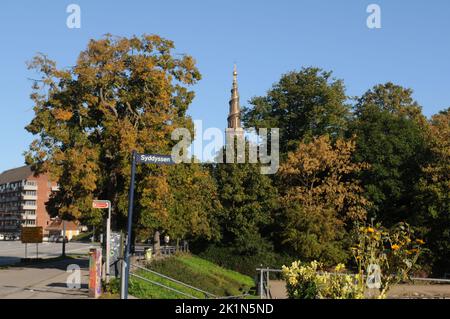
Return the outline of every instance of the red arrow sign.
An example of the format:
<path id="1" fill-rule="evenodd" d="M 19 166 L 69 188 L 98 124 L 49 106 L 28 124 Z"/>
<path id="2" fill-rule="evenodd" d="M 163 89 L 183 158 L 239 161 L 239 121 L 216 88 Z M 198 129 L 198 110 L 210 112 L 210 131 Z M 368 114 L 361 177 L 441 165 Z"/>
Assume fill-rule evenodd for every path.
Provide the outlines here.
<path id="1" fill-rule="evenodd" d="M 109 208 L 109 202 L 107 201 L 98 200 L 94 200 L 93 203 L 93 208 L 100 209 L 104 209 Z"/>

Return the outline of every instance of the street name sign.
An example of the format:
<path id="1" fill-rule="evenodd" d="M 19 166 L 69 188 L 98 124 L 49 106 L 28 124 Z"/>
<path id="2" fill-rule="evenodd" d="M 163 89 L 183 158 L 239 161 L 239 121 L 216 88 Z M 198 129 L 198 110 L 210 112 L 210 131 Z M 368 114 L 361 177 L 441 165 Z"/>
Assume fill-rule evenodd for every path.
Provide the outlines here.
<path id="1" fill-rule="evenodd" d="M 21 242 L 24 243 L 42 243 L 43 241 L 43 227 L 22 227 L 21 236 Z"/>
<path id="2" fill-rule="evenodd" d="M 147 164 L 168 165 L 172 165 L 176 163 L 172 160 L 172 155 L 149 154 L 141 154 L 137 153 L 136 156 L 136 163 L 141 164 Z"/>
<path id="3" fill-rule="evenodd" d="M 145 164 L 168 165 L 172 165 L 176 164 L 171 155 L 149 154 L 141 154 L 136 152 L 138 151 L 133 151 L 131 158 L 131 175 L 129 192 L 128 209 L 127 236 L 124 258 L 122 265 L 121 288 L 121 294 L 120 292 L 121 299 L 128 299 L 128 290 L 130 265 L 131 245 L 132 232 L 134 192 L 135 182 L 135 176 L 136 164 Z"/>
<path id="4" fill-rule="evenodd" d="M 100 209 L 105 209 L 109 208 L 110 204 L 110 202 L 105 200 L 94 200 L 93 203 L 93 208 Z"/>

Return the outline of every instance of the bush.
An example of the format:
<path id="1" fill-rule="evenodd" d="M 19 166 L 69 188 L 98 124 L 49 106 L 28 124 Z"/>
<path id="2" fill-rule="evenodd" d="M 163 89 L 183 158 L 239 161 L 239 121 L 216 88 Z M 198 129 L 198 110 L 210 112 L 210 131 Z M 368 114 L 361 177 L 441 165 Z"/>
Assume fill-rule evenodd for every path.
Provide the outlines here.
<path id="1" fill-rule="evenodd" d="M 347 274 L 341 273 L 345 268 L 344 264 L 339 264 L 334 270 L 338 273 L 318 272 L 322 270 L 322 264 L 315 261 L 303 266 L 298 262 L 293 262 L 290 268 L 283 265 L 283 275 L 286 280 L 286 286 L 289 298 L 294 299 L 360 299 L 364 297 L 364 291 L 358 283 L 358 278 Z"/>
<path id="2" fill-rule="evenodd" d="M 281 255 L 272 251 L 260 252 L 253 254 L 242 254 L 232 247 L 224 247 L 211 245 L 197 254 L 203 258 L 219 265 L 225 268 L 231 269 L 240 273 L 245 274 L 253 278 L 256 274 L 256 268 L 265 267 L 275 268 L 279 269 L 284 264 L 290 263 L 293 259 L 293 258 L 287 255 Z"/>

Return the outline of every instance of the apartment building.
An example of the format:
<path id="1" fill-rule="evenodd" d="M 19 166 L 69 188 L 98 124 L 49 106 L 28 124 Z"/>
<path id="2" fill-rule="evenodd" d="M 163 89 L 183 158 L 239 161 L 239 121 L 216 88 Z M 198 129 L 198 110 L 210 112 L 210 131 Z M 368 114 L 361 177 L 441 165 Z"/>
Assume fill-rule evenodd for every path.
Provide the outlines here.
<path id="1" fill-rule="evenodd" d="M 0 176 L 0 233 L 5 234 L 19 234 L 21 227 L 41 226 L 45 229 L 50 224 L 50 217 L 47 212 L 45 205 L 49 198 L 52 192 L 57 190 L 57 184 L 50 181 L 47 174 L 43 174 L 35 177 L 29 165 L 4 171 Z"/>

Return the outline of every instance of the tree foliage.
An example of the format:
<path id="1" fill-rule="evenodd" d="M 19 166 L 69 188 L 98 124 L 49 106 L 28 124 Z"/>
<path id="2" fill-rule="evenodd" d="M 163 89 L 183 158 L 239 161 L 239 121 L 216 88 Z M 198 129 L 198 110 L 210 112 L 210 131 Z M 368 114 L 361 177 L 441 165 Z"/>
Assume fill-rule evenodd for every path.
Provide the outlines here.
<path id="1" fill-rule="evenodd" d="M 301 143 L 295 152 L 289 152 L 287 161 L 280 167 L 280 176 L 283 187 L 283 195 L 280 199 L 284 214 L 284 242 L 288 244 L 305 260 L 319 259 L 332 263 L 345 259 L 342 240 L 346 233 L 346 225 L 352 225 L 354 221 L 361 221 L 365 219 L 367 207 L 370 203 L 362 196 L 363 190 L 359 183 L 352 176 L 368 167 L 365 163 L 353 163 L 351 157 L 355 149 L 355 141 L 338 139 L 334 144 L 326 134 L 325 136 L 314 138 L 311 142 Z"/>
<path id="2" fill-rule="evenodd" d="M 140 152 L 169 154 L 174 143 L 169 136 L 175 128 L 182 127 L 192 130 L 192 121 L 186 114 L 189 105 L 194 97 L 194 93 L 188 89 L 201 78 L 193 58 L 187 55 L 176 57 L 172 53 L 174 43 L 155 35 L 145 35 L 141 37 L 121 38 L 108 35 L 100 40 L 91 40 L 86 50 L 81 52 L 75 65 L 66 69 L 58 69 L 55 62 L 40 54 L 30 62 L 29 67 L 37 71 L 40 76 L 35 82 L 31 97 L 34 103 L 35 116 L 26 129 L 37 136 L 26 155 L 26 161 L 31 164 L 36 172 L 48 171 L 60 185 L 60 191 L 55 194 L 48 205 L 52 213 L 83 220 L 98 220 L 99 211 L 91 210 L 93 198 L 110 199 L 113 204 L 113 220 L 120 222 L 126 214 L 128 187 L 130 179 L 130 161 L 132 149 Z M 138 166 L 136 198 L 140 210 L 138 216 L 145 226 L 171 228 L 179 236 L 185 233 L 180 224 L 168 219 L 181 211 L 187 215 L 189 202 L 183 202 L 181 198 L 188 199 L 200 194 L 195 200 L 201 205 L 206 197 L 213 190 L 209 185 L 199 193 L 179 194 L 185 190 L 191 192 L 209 181 L 206 173 L 192 167 L 193 180 L 180 182 L 172 168 L 161 168 L 154 165 Z M 196 216 L 188 216 L 187 220 L 195 233 L 211 233 L 206 225 L 207 221 L 194 221 Z M 171 196 L 181 200 L 177 202 L 164 200 Z M 209 212 L 210 201 L 206 201 L 205 214 Z M 194 209 L 191 214 L 200 214 L 198 209 Z"/>
<path id="3" fill-rule="evenodd" d="M 414 217 L 413 206 L 415 194 L 414 188 L 421 175 L 421 165 L 427 157 L 426 134 L 426 120 L 421 113 L 420 105 L 412 99 L 412 91 L 391 83 L 388 83 L 374 87 L 357 100 L 355 107 L 355 117 L 351 124 L 348 135 L 357 135 L 355 157 L 356 161 L 370 163 L 370 169 L 362 172 L 359 176 L 365 187 L 367 196 L 374 204 L 370 216 L 379 218 L 389 227 L 400 221 L 409 221 L 413 224 Z"/>
<path id="4" fill-rule="evenodd" d="M 343 81 L 332 78 L 332 73 L 316 68 L 308 67 L 298 72 L 294 71 L 282 76 L 279 82 L 273 85 L 265 96 L 255 97 L 250 100 L 251 107 L 244 109 L 244 122 L 246 127 L 267 128 L 280 128 L 280 151 L 283 155 L 288 151 L 294 151 L 300 141 L 304 138 L 328 134 L 335 137 L 343 133 L 349 114 L 349 107 L 346 103 L 346 96 Z"/>
<path id="5" fill-rule="evenodd" d="M 426 241 L 428 246 L 433 253 L 433 265 L 434 271 L 441 274 L 447 271 L 450 267 L 450 109 L 447 109 L 433 116 L 430 122 L 430 142 L 431 156 L 429 161 L 422 166 L 423 174 L 418 184 L 419 195 L 417 197 L 418 207 L 424 213 L 420 220 L 422 227 L 426 228 Z"/>
<path id="6" fill-rule="evenodd" d="M 273 212 L 275 208 L 277 193 L 277 189 L 273 187 L 271 179 L 266 175 L 261 174 L 259 165 L 247 163 L 243 164 L 226 164 L 218 164 L 211 170 L 217 184 L 220 203 L 222 207 L 218 216 L 222 239 L 221 243 L 227 246 L 231 246 L 241 253 L 254 254 L 271 248 L 267 241 L 269 235 L 268 231 L 268 227 L 273 221 Z"/>

